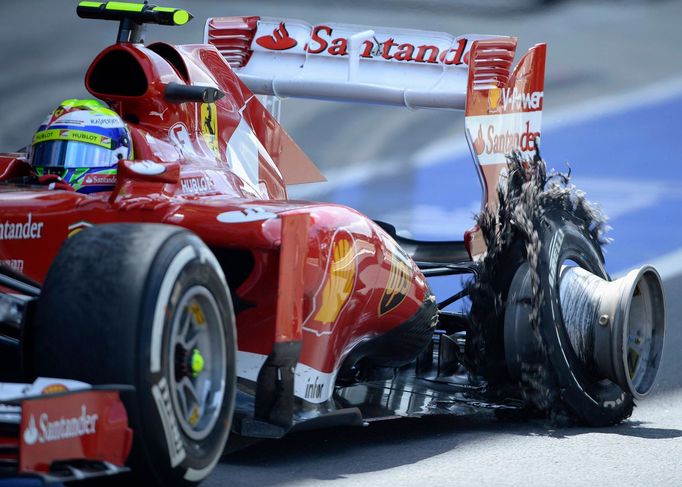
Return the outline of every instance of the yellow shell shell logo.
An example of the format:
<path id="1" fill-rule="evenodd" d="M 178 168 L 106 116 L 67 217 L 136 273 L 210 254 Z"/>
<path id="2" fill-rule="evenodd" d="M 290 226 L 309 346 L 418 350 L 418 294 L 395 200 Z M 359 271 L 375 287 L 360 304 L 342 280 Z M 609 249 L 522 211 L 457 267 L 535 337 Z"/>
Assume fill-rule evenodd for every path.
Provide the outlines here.
<path id="1" fill-rule="evenodd" d="M 501 95 L 501 90 L 495 86 L 488 91 L 488 99 L 489 111 L 493 111 L 497 110 L 499 103 Z"/>
<path id="2" fill-rule="evenodd" d="M 68 390 L 68 389 L 65 385 L 57 383 L 53 384 L 48 385 L 42 389 L 41 394 L 46 395 L 60 393 L 69 391 Z"/>
<path id="3" fill-rule="evenodd" d="M 332 261 L 326 283 L 322 293 L 322 304 L 314 318 L 317 322 L 328 324 L 334 323 L 350 295 L 354 286 L 356 267 L 352 241 L 348 238 L 341 238 L 334 243 L 332 254 Z"/>

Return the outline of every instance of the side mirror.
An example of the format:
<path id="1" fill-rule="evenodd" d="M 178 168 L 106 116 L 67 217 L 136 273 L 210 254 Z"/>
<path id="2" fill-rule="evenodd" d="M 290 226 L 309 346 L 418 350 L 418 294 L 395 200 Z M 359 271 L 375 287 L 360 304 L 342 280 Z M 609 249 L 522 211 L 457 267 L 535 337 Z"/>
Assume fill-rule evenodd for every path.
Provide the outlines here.
<path id="1" fill-rule="evenodd" d="M 180 177 L 180 164 L 176 162 L 162 164 L 151 161 L 139 161 L 121 160 L 118 164 L 118 180 L 128 180 L 160 183 L 167 184 L 178 184 Z"/>
<path id="2" fill-rule="evenodd" d="M 111 195 L 110 200 L 111 204 L 120 196 L 124 194 L 127 196 L 147 196 L 154 193 L 161 195 L 165 193 L 164 189 L 165 185 L 170 184 L 177 185 L 180 181 L 180 164 L 176 162 L 164 163 L 163 164 L 151 161 L 138 161 L 122 160 L 118 162 L 117 175 L 117 183 Z"/>
<path id="3" fill-rule="evenodd" d="M 32 166 L 27 162 L 25 153 L 6 153 L 1 155 L 0 156 L 0 181 L 4 181 L 29 176 L 32 172 Z"/>

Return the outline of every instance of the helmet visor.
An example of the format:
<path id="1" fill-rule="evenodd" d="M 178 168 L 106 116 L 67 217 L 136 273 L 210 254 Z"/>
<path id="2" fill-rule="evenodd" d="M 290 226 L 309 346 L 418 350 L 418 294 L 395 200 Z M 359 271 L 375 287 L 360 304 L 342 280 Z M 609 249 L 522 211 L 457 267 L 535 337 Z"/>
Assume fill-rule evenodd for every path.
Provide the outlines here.
<path id="1" fill-rule="evenodd" d="M 31 159 L 33 165 L 41 167 L 82 168 L 96 168 L 113 166 L 118 160 L 116 153 L 110 149 L 93 144 L 75 141 L 59 140 L 51 140 L 34 145 Z"/>

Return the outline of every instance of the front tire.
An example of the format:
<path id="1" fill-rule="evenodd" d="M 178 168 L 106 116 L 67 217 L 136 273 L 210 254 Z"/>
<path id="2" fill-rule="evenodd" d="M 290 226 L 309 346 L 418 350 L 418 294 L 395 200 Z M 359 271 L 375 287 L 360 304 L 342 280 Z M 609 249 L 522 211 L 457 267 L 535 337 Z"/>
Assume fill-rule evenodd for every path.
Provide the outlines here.
<path id="1" fill-rule="evenodd" d="M 148 224 L 114 224 L 89 228 L 66 241 L 47 275 L 32 326 L 28 332 L 26 355 L 33 376 L 54 376 L 80 380 L 94 384 L 117 383 L 135 385 L 135 393 L 123 397 L 134 434 L 133 450 L 129 461 L 136 479 L 147 484 L 170 485 L 193 485 L 207 477 L 221 456 L 229 433 L 234 406 L 236 341 L 233 308 L 224 275 L 215 257 L 198 237 L 179 227 Z"/>

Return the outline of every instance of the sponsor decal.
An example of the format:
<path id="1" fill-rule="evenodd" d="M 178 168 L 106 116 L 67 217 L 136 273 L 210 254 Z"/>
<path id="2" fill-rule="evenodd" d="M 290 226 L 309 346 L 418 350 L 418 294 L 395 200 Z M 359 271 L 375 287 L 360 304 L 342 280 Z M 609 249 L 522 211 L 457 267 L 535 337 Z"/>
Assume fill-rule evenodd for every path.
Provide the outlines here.
<path id="1" fill-rule="evenodd" d="M 85 177 L 84 181 L 84 185 L 115 185 L 117 180 L 116 174 L 90 174 Z"/>
<path id="2" fill-rule="evenodd" d="M 218 139 L 218 125 L 217 108 L 215 103 L 203 103 L 200 110 L 201 122 L 201 129 L 202 137 L 217 159 L 220 158 Z"/>
<path id="3" fill-rule="evenodd" d="M 186 453 L 174 413 L 171 401 L 167 380 L 164 376 L 158 383 L 152 387 L 152 394 L 156 403 L 167 443 L 171 466 L 175 467 L 181 463 L 186 457 Z"/>
<path id="4" fill-rule="evenodd" d="M 323 403 L 330 399 L 333 393 L 335 381 L 338 369 L 330 372 L 325 372 L 298 361 L 295 368 L 294 385 L 294 395 L 310 403 L 318 404 Z M 243 351 L 237 351 L 237 377 L 254 382 L 257 381 L 259 372 L 267 359 L 267 355 Z"/>
<path id="5" fill-rule="evenodd" d="M 544 94 L 545 93 L 536 91 L 531 93 L 526 93 L 514 87 L 513 90 L 510 88 L 501 89 L 503 108 L 504 106 L 505 111 L 523 111 L 536 110 L 540 109 Z"/>
<path id="6" fill-rule="evenodd" d="M 92 223 L 85 221 L 79 221 L 68 226 L 68 230 L 67 237 L 70 238 L 86 228 L 92 227 L 93 225 Z"/>
<path id="7" fill-rule="evenodd" d="M 536 91 L 529 93 L 524 92 L 516 87 L 512 88 L 499 88 L 495 87 L 488 90 L 488 113 L 504 113 L 541 110 L 544 92 L 540 91 Z"/>
<path id="8" fill-rule="evenodd" d="M 467 126 L 474 129 L 476 136 L 472 143 L 474 151 L 478 157 L 481 164 L 503 163 L 506 154 L 516 150 L 523 152 L 535 152 L 535 145 L 541 134 L 540 128 L 541 111 L 532 112 L 508 113 L 496 115 L 473 116 L 468 118 Z"/>
<path id="9" fill-rule="evenodd" d="M 41 390 L 41 394 L 45 395 L 65 392 L 69 391 L 66 385 L 58 383 L 54 383 L 56 384 L 50 384 L 46 386 Z"/>
<path id="10" fill-rule="evenodd" d="M 19 272 L 23 272 L 24 266 L 24 260 L 18 259 L 0 259 L 0 265 L 8 267 L 13 270 Z"/>
<path id="11" fill-rule="evenodd" d="M 107 148 L 111 148 L 111 138 L 101 135 L 86 131 L 79 130 L 57 129 L 52 129 L 48 130 L 44 130 L 36 133 L 33 139 L 33 145 L 43 142 L 58 140 L 81 142 L 92 144 Z"/>
<path id="12" fill-rule="evenodd" d="M 31 414 L 26 428 L 23 433 L 23 440 L 28 445 L 32 445 L 37 443 L 46 443 L 91 435 L 96 433 L 96 427 L 99 416 L 98 414 L 88 414 L 86 405 L 82 405 L 80 415 L 72 417 L 61 417 L 56 420 L 50 420 L 47 413 L 40 414 L 36 422 L 35 416 Z"/>
<path id="13" fill-rule="evenodd" d="M 241 223 L 257 221 L 275 218 L 277 218 L 277 214 L 271 212 L 261 207 L 252 207 L 239 210 L 235 210 L 221 213 L 216 217 L 218 222 L 225 223 Z"/>
<path id="14" fill-rule="evenodd" d="M 488 90 L 488 112 L 491 113 L 527 112 L 542 109 L 542 100 L 545 95 L 544 91 L 535 91 L 527 93 L 515 87 L 513 88 L 492 88 Z"/>
<path id="15" fill-rule="evenodd" d="M 324 324 L 333 324 L 350 296 L 354 286 L 356 271 L 356 265 L 355 256 L 353 250 L 353 242 L 350 234 L 346 234 L 337 239 L 334 243 L 331 258 L 331 262 L 325 285 L 322 291 L 322 297 L 321 304 L 313 319 L 318 322 Z"/>
<path id="16" fill-rule="evenodd" d="M 91 109 L 87 111 L 85 109 L 81 110 L 71 111 L 61 116 L 56 118 L 51 121 L 49 119 L 45 122 L 55 126 L 67 125 L 70 126 L 94 126 L 110 128 L 121 128 L 125 125 L 120 118 L 112 110 L 106 110 L 107 113 L 100 113 L 99 111 Z"/>
<path id="17" fill-rule="evenodd" d="M 512 88 L 499 88 L 495 87 L 488 90 L 488 113 L 503 113 L 541 110 L 544 92 L 540 91 L 536 91 L 529 93 L 524 92 L 516 87 Z"/>
<path id="18" fill-rule="evenodd" d="M 163 122 L 165 113 L 168 109 L 168 107 L 166 107 L 161 111 L 150 111 L 149 115 L 152 116 L 156 116 L 160 118 Z"/>
<path id="19" fill-rule="evenodd" d="M 409 62 L 429 64 L 460 65 L 466 62 L 465 53 L 468 42 L 467 38 L 459 38 L 454 46 L 444 49 L 432 44 L 424 44 L 418 45 L 408 42 L 396 42 L 394 36 L 386 39 L 378 39 L 374 36 L 373 39 L 364 41 L 360 53 L 360 57 L 368 59 L 381 59 L 402 62 Z M 310 54 L 318 54 L 325 53 L 332 56 L 343 56 L 348 55 L 348 37 L 334 37 L 334 30 L 331 26 L 319 25 L 312 28 L 311 41 L 305 48 L 306 52 Z"/>
<path id="20" fill-rule="evenodd" d="M 175 145 L 184 150 L 191 150 L 192 144 L 187 127 L 182 123 L 176 123 L 170 128 L 168 133 L 171 140 Z"/>
<path id="21" fill-rule="evenodd" d="M 262 47 L 271 50 L 276 50 L 278 51 L 291 49 L 297 45 L 297 41 L 289 35 L 284 22 L 280 22 L 279 26 L 274 29 L 272 36 L 262 36 L 256 39 L 256 43 Z"/>
<path id="22" fill-rule="evenodd" d="M 122 126 L 121 122 L 117 117 L 111 116 L 103 117 L 91 118 L 89 122 L 90 125 L 105 126 L 113 126 L 111 127 L 118 126 L 116 127 Z"/>
<path id="23" fill-rule="evenodd" d="M 213 180 L 206 175 L 201 176 L 182 178 L 180 182 L 181 184 L 181 190 L 183 194 L 190 194 L 205 193 L 209 192 L 214 191 L 215 184 Z"/>
<path id="24" fill-rule="evenodd" d="M 334 327 L 341 312 L 348 302 L 356 283 L 357 271 L 357 254 L 355 241 L 350 233 L 344 230 L 336 231 L 332 239 L 332 244 L 329 251 L 325 275 L 320 286 L 315 293 L 310 313 L 304 320 L 302 329 L 320 336 L 332 333 Z"/>
<path id="25" fill-rule="evenodd" d="M 388 252 L 386 255 L 390 266 L 388 278 L 385 288 L 378 306 L 378 312 L 379 316 L 386 314 L 398 307 L 404 300 L 410 292 L 413 275 L 413 267 L 409 258 L 398 246 L 391 243 L 392 244 L 385 246 Z"/>
<path id="26" fill-rule="evenodd" d="M 484 151 L 488 154 L 507 154 L 515 150 L 520 150 L 524 152 L 535 150 L 535 139 L 540 136 L 540 132 L 531 131 L 530 126 L 530 121 L 525 121 L 525 130 L 522 132 L 515 132 L 508 130 L 498 133 L 494 124 L 487 127 L 485 138 L 484 135 L 482 125 L 479 125 L 478 135 L 474 143 L 477 154 L 481 155 Z"/>
<path id="27" fill-rule="evenodd" d="M 69 117 L 65 117 L 60 119 L 59 120 L 58 124 L 61 124 L 73 126 L 74 125 L 83 126 L 87 123 L 83 120 L 78 118 Z"/>
<path id="28" fill-rule="evenodd" d="M 44 226 L 44 222 L 34 222 L 31 213 L 29 213 L 26 221 L 12 222 L 6 219 L 4 223 L 0 222 L 0 240 L 32 240 L 42 238 L 42 231 Z"/>
<path id="29" fill-rule="evenodd" d="M 315 382 L 311 382 L 311 377 L 308 378 L 308 382 L 305 386 L 304 398 L 310 400 L 318 400 L 323 397 L 324 383 L 319 383 L 319 376 L 315 376 L 314 381 Z"/>
<path id="30" fill-rule="evenodd" d="M 479 126 L 478 134 L 476 139 L 474 140 L 473 145 L 475 151 L 478 156 L 482 155 L 485 150 L 486 147 L 485 142 L 483 138 L 483 133 L 482 128 L 483 127 Z"/>
<path id="31" fill-rule="evenodd" d="M 443 39 L 433 38 L 432 42 L 425 41 L 421 43 L 408 40 L 405 34 L 396 33 L 396 35 L 387 34 L 375 36 L 363 42 L 360 49 L 360 57 L 367 59 L 380 59 L 390 61 L 440 65 L 460 65 L 468 63 L 468 52 L 469 42 L 467 38 L 463 37 L 444 44 Z M 349 26 L 337 26 L 320 24 L 315 26 L 309 31 L 310 39 L 302 48 L 305 53 L 314 55 L 343 56 L 349 55 L 349 42 L 348 37 L 354 33 L 349 31 Z M 298 41 L 289 32 L 285 22 L 280 22 L 273 30 L 271 35 L 267 34 L 256 38 L 254 43 L 265 49 L 275 51 L 283 51 L 291 49 L 298 45 Z M 299 36 L 303 34 L 298 26 Z"/>
<path id="32" fill-rule="evenodd" d="M 488 109 L 489 113 L 495 113 L 497 110 L 499 104 L 501 91 L 500 88 L 495 87 L 488 90 Z"/>

